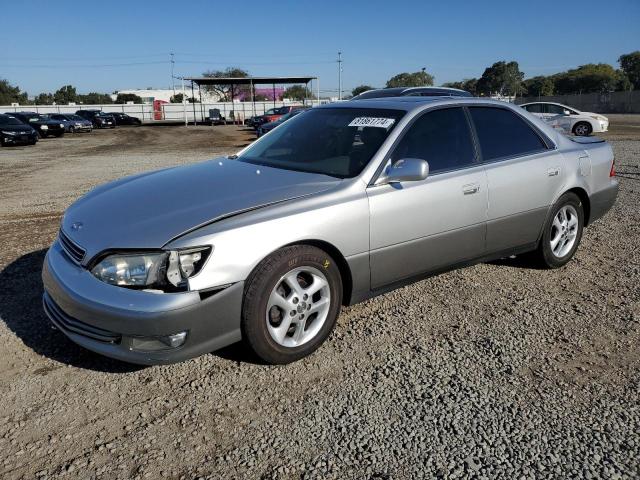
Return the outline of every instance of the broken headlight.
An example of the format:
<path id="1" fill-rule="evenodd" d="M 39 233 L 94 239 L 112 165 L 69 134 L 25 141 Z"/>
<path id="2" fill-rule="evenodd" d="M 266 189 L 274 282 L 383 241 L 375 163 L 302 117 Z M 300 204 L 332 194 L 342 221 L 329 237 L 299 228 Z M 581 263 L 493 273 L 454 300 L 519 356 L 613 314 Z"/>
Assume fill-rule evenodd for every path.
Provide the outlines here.
<path id="1" fill-rule="evenodd" d="M 211 250 L 211 247 L 198 247 L 181 250 L 108 254 L 100 259 L 91 269 L 91 273 L 100 280 L 111 285 L 129 288 L 159 290 L 164 292 L 183 291 L 188 289 L 187 279 L 197 274 L 204 264 Z"/>

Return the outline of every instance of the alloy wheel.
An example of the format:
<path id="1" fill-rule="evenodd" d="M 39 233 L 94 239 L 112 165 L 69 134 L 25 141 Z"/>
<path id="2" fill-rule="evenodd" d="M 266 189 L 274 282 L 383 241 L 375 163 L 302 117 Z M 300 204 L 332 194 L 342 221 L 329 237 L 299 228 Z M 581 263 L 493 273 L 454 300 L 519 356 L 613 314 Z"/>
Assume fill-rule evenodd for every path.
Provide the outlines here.
<path id="1" fill-rule="evenodd" d="M 312 340 L 322 328 L 328 316 L 331 303 L 331 295 L 328 280 L 320 270 L 309 266 L 291 269 L 277 281 L 268 299 L 265 317 L 268 331 L 272 339 L 279 345 L 290 348 L 300 346 Z"/>
<path id="2" fill-rule="evenodd" d="M 578 231 L 579 219 L 576 209 L 571 205 L 565 205 L 558 210 L 551 225 L 550 246 L 554 256 L 558 258 L 562 258 L 568 254 L 575 244 Z"/>

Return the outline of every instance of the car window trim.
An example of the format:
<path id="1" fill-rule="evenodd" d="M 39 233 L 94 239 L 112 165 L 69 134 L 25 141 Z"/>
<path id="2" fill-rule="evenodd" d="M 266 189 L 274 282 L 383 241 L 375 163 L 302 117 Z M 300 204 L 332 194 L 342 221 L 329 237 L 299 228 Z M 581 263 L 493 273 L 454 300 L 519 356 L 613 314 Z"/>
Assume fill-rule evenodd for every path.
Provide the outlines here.
<path id="1" fill-rule="evenodd" d="M 497 105 L 485 104 L 483 105 L 465 105 L 464 108 L 467 109 L 469 118 L 472 124 L 472 130 L 474 134 L 474 138 L 477 143 L 479 155 L 480 163 L 484 165 L 510 160 L 516 158 L 521 158 L 553 150 L 557 150 L 557 145 L 542 132 L 528 119 L 512 109 Z M 470 108 L 494 108 L 508 111 L 519 117 L 522 120 L 530 127 L 546 147 L 539 149 L 507 156 L 497 157 L 490 160 L 485 160 L 483 156 L 478 135 L 471 114 Z"/>
<path id="2" fill-rule="evenodd" d="M 368 187 L 378 186 L 375 184 L 388 164 L 394 152 L 409 130 L 417 120 L 430 113 L 438 110 L 458 108 L 462 109 L 465 116 L 474 150 L 474 158 L 472 163 L 466 166 L 462 167 L 443 170 L 433 173 L 429 172 L 429 177 L 441 174 L 464 170 L 481 165 L 479 154 L 481 154 L 474 141 L 472 125 L 467 115 L 464 111 L 465 104 L 448 104 L 444 105 L 440 105 L 420 111 L 408 122 L 389 148 L 386 153 L 383 160 L 378 167 L 367 186 Z"/>

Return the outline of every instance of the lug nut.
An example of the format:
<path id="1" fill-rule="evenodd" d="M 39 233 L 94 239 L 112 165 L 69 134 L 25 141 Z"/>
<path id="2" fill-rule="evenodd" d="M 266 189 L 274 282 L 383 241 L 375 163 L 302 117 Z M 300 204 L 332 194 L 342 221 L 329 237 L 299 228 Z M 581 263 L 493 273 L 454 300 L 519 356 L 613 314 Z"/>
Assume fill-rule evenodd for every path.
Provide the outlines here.
<path id="1" fill-rule="evenodd" d="M 292 300 L 294 304 L 297 304 L 299 300 L 298 299 L 297 297 L 294 297 L 293 300 Z"/>
<path id="2" fill-rule="evenodd" d="M 308 295 L 306 294 L 303 295 L 303 300 L 307 300 L 308 299 Z"/>
<path id="3" fill-rule="evenodd" d="M 301 314 L 300 317 L 301 320 L 304 319 L 305 315 L 303 314 Z"/>
<path id="4" fill-rule="evenodd" d="M 294 310 L 293 309 L 290 313 L 291 316 L 295 316 L 296 315 L 296 311 Z"/>

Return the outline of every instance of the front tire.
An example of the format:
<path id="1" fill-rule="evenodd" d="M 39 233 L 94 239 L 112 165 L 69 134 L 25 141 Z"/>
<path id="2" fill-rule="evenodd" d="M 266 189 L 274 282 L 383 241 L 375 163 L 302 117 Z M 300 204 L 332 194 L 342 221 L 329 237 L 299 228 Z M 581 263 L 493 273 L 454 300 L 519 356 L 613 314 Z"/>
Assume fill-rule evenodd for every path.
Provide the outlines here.
<path id="1" fill-rule="evenodd" d="M 591 125 L 587 122 L 579 122 L 573 127 L 573 131 L 574 135 L 579 136 L 587 136 L 591 134 L 593 130 Z"/>
<path id="2" fill-rule="evenodd" d="M 261 262 L 250 276 L 245 286 L 241 325 L 243 339 L 259 358 L 270 364 L 286 364 L 310 355 L 325 341 L 335 326 L 342 304 L 342 282 L 339 269 L 332 257 L 319 248 L 307 245 L 297 245 L 280 249 Z"/>
<path id="3" fill-rule="evenodd" d="M 574 255 L 579 245 L 582 236 L 584 225 L 584 209 L 580 198 L 571 191 L 561 196 L 554 205 L 544 227 L 542 238 L 536 254 L 537 259 L 543 267 L 552 269 L 561 267 L 568 263 Z"/>

